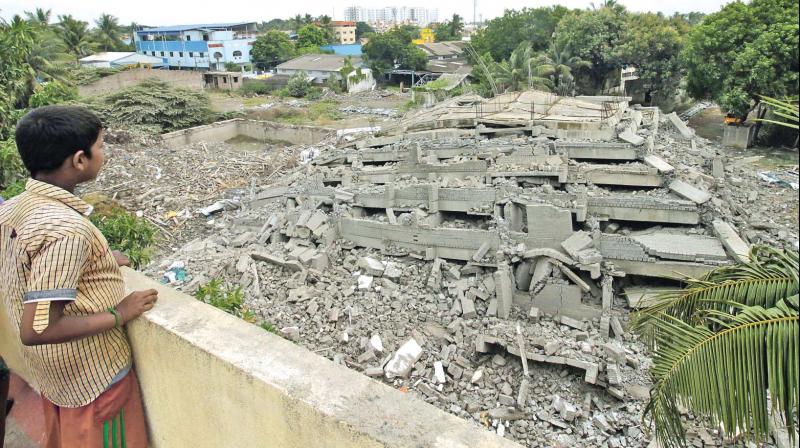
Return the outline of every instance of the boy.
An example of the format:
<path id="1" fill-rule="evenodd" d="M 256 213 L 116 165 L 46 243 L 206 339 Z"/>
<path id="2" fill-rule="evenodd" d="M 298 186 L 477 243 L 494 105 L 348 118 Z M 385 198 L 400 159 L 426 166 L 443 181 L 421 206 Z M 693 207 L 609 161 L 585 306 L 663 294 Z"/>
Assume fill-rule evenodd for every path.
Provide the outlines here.
<path id="1" fill-rule="evenodd" d="M 95 179 L 104 164 L 102 123 L 93 113 L 78 107 L 48 106 L 31 110 L 16 126 L 16 142 L 22 161 L 30 173 L 25 192 L 0 206 L 0 299 L 7 308 L 13 324 L 18 326 L 24 357 L 41 392 L 44 409 L 48 448 L 99 447 L 146 448 L 147 440 L 143 410 L 129 344 L 123 325 L 154 306 L 158 296 L 156 290 L 138 291 L 124 297 L 124 285 L 119 266 L 128 263 L 124 256 L 112 253 L 104 237 L 87 219 L 93 208 L 73 194 L 76 185 Z"/>

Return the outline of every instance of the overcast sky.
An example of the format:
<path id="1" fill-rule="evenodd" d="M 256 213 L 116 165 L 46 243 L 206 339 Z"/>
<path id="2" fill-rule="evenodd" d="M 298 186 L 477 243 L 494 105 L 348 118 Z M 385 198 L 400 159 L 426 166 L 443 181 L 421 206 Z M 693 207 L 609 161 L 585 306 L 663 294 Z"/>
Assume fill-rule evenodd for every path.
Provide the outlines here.
<path id="1" fill-rule="evenodd" d="M 123 24 L 134 22 L 150 25 L 192 24 L 239 21 L 265 21 L 275 18 L 287 18 L 295 15 L 308 13 L 315 16 L 326 14 L 342 20 L 344 8 L 350 6 L 380 7 L 385 6 L 421 6 L 438 9 L 440 20 L 457 13 L 471 21 L 473 17 L 473 2 L 469 0 L 372 0 L 368 1 L 348 0 L 303 0 L 285 1 L 269 0 L 265 1 L 223 0 L 208 1 L 188 0 L 0 0 L 0 16 L 7 18 L 38 7 L 52 10 L 54 18 L 60 14 L 71 14 L 80 19 L 91 21 L 103 12 L 117 16 Z M 716 11 L 731 0 L 620 0 L 631 11 L 660 11 L 666 14 L 695 11 L 708 13 Z M 587 0 L 562 0 L 558 1 L 536 0 L 478 0 L 477 11 L 486 20 L 502 14 L 504 9 L 517 9 L 556 4 L 574 8 L 588 8 L 591 2 Z"/>

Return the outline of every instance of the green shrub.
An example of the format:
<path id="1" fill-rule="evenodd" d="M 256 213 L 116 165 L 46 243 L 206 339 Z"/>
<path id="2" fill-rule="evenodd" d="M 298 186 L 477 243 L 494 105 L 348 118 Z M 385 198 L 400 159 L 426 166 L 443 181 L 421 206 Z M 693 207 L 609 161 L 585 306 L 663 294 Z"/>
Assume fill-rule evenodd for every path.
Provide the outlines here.
<path id="1" fill-rule="evenodd" d="M 98 213 L 93 214 L 90 219 L 106 238 L 112 250 L 118 250 L 127 255 L 133 268 L 138 269 L 149 262 L 152 249 L 156 237 L 157 229 L 144 218 L 139 218 L 120 208 L 115 208 L 104 214 Z"/>
<path id="2" fill-rule="evenodd" d="M 58 81 L 52 81 L 39 86 L 31 96 L 29 100 L 29 107 L 34 108 L 50 105 L 62 103 L 74 100 L 78 97 L 77 89 Z"/>
<path id="3" fill-rule="evenodd" d="M 304 71 L 300 71 L 294 75 L 288 80 L 286 88 L 289 94 L 294 97 L 299 98 L 305 97 L 311 87 L 311 82 L 307 79 L 307 75 Z"/>
<path id="4" fill-rule="evenodd" d="M 261 322 L 260 327 L 266 331 L 267 331 L 274 334 L 279 334 L 279 331 L 275 326 L 268 322 Z"/>
<path id="5" fill-rule="evenodd" d="M 20 193 L 19 185 L 21 182 L 23 189 L 27 175 L 27 171 L 24 166 L 17 150 L 15 142 L 13 138 L 0 141 L 0 190 L 0 194 L 6 199 Z"/>
<path id="6" fill-rule="evenodd" d="M 200 286 L 194 297 L 199 300 L 232 314 L 237 315 L 241 312 L 244 296 L 241 286 L 232 287 L 231 285 L 223 285 L 222 281 L 218 279 L 213 279 L 204 285 Z"/>
<path id="7" fill-rule="evenodd" d="M 309 100 L 314 101 L 322 97 L 323 92 L 321 88 L 316 86 L 308 89 L 307 94 L 306 92 L 305 98 Z"/>
<path id="8" fill-rule="evenodd" d="M 164 82 L 156 80 L 148 80 L 139 84 L 80 105 L 89 108 L 98 114 L 107 126 L 159 133 L 182 129 L 206 123 L 212 117 L 209 98 L 203 93 L 181 88 L 176 88 Z"/>
<path id="9" fill-rule="evenodd" d="M 243 85 L 239 90 L 239 93 L 244 96 L 265 95 L 270 93 L 275 89 L 271 85 L 265 82 L 259 81 L 246 81 Z"/>

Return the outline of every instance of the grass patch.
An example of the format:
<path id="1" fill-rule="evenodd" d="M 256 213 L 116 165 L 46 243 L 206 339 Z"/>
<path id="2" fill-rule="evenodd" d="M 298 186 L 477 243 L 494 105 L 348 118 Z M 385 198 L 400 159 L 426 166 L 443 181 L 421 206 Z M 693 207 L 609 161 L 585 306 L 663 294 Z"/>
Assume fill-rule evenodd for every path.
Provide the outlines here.
<path id="1" fill-rule="evenodd" d="M 256 323 L 257 317 L 253 311 L 243 304 L 244 296 L 241 286 L 234 286 L 227 284 L 218 279 L 213 279 L 204 285 L 200 286 L 195 294 L 195 298 L 242 319 L 249 323 Z"/>
<path id="2" fill-rule="evenodd" d="M 117 206 L 105 207 L 101 205 L 96 207 L 96 212 L 90 216 L 90 220 L 101 232 L 106 238 L 111 249 L 123 252 L 130 260 L 133 268 L 138 269 L 149 263 L 158 230 L 148 221 L 144 218 L 139 218 Z"/>
<path id="3" fill-rule="evenodd" d="M 259 326 L 266 331 L 277 335 L 279 334 L 279 330 L 272 324 L 268 322 L 262 322 Z"/>

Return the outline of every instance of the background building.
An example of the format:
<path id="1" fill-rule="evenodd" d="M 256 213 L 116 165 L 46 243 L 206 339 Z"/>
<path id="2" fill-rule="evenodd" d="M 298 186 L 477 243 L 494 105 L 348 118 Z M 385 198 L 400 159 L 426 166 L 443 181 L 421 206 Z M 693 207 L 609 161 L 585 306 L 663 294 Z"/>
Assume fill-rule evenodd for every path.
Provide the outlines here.
<path id="1" fill-rule="evenodd" d="M 413 23 L 423 27 L 438 20 L 438 9 L 431 9 L 419 7 L 409 7 L 405 6 L 399 7 L 369 8 L 358 6 L 351 6 L 344 9 L 344 16 L 345 20 L 357 22 L 365 22 L 375 25 L 394 25 L 408 23 Z"/>
<path id="2" fill-rule="evenodd" d="M 356 44 L 356 21 L 332 21 L 331 26 L 335 37 L 339 44 Z"/>
<path id="3" fill-rule="evenodd" d="M 172 68 L 183 69 L 181 68 L 224 70 L 226 63 L 246 64 L 251 62 L 250 51 L 255 40 L 256 22 L 238 22 L 194 25 L 182 25 L 148 28 L 136 31 L 134 35 L 137 53 L 161 58 L 164 64 Z"/>
<path id="4" fill-rule="evenodd" d="M 102 52 L 81 58 L 79 61 L 82 66 L 98 68 L 112 68 L 134 66 L 151 67 L 162 67 L 165 65 L 161 58 L 132 52 Z"/>

